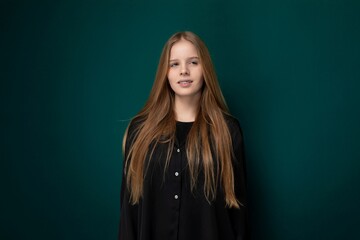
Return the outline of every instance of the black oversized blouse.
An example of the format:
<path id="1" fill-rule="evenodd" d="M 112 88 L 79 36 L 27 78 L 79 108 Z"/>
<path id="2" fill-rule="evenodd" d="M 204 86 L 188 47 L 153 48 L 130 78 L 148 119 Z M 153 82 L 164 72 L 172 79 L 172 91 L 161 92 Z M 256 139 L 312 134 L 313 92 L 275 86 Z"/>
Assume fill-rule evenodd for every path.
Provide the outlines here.
<path id="1" fill-rule="evenodd" d="M 237 198 L 243 205 L 238 209 L 225 207 L 225 201 L 222 186 L 218 186 L 216 199 L 209 203 L 204 196 L 203 188 L 204 180 L 202 172 L 200 172 L 195 190 L 191 191 L 190 186 L 190 180 L 186 154 L 186 137 L 193 123 L 177 122 L 176 141 L 167 171 L 164 177 L 164 167 L 167 145 L 162 143 L 156 147 L 145 178 L 143 189 L 143 195 L 138 204 L 132 205 L 129 201 L 130 192 L 126 186 L 125 173 L 122 179 L 121 195 L 119 240 L 243 240 L 248 239 L 245 171 L 245 167 L 242 136 L 241 130 L 238 122 L 235 118 L 227 117 L 227 122 L 232 138 L 235 156 L 233 160 L 233 166 L 235 181 L 235 191 Z M 130 124 L 125 150 L 126 157 L 133 134 L 134 124 Z"/>

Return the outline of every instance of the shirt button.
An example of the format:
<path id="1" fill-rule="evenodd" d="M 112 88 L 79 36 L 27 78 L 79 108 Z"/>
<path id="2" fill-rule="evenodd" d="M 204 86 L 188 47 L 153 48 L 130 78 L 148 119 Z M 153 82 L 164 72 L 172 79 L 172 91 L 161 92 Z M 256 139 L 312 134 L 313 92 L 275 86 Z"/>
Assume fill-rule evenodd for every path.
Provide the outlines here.
<path id="1" fill-rule="evenodd" d="M 177 149 L 177 152 L 180 152 L 180 149 Z"/>
<path id="2" fill-rule="evenodd" d="M 177 199 L 180 197 L 177 195 L 175 195 L 174 198 Z"/>
<path id="3" fill-rule="evenodd" d="M 175 172 L 175 176 L 179 176 L 179 173 L 177 172 Z"/>

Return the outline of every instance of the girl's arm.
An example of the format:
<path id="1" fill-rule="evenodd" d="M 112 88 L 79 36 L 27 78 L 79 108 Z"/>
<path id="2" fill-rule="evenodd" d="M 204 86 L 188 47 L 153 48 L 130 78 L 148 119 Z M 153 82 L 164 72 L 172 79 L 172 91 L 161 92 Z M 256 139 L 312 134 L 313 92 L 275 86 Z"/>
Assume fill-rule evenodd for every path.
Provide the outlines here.
<path id="1" fill-rule="evenodd" d="M 240 202 L 240 209 L 230 209 L 230 214 L 234 231 L 236 236 L 236 240 L 246 240 L 250 239 L 249 234 L 248 207 L 247 203 L 246 182 L 246 169 L 244 147 L 243 136 L 240 125 L 238 121 L 235 118 L 229 126 L 233 144 L 234 156 L 233 162 L 234 180 L 235 193 L 238 201 Z"/>

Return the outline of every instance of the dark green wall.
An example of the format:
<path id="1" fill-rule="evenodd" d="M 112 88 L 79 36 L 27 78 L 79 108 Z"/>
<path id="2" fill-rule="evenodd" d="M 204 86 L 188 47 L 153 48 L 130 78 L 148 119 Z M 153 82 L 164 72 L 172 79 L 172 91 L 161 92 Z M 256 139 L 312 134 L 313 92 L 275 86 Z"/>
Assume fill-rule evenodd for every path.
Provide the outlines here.
<path id="1" fill-rule="evenodd" d="M 179 30 L 191 30 L 199 34 L 206 42 L 213 57 L 223 91 L 233 114 L 239 118 L 245 135 L 252 232 L 255 240 L 272 239 L 280 240 L 305 239 L 359 239 L 360 206 L 360 147 L 360 94 L 360 1 L 331 0 L 173 1 L 58 1 L 6 1 L 0 3 L 1 19 L 1 207 L 0 239 L 8 240 L 13 239 L 116 239 L 119 216 L 119 193 L 121 177 L 121 139 L 128 120 L 142 107 L 150 91 L 162 45 L 171 34 Z"/>

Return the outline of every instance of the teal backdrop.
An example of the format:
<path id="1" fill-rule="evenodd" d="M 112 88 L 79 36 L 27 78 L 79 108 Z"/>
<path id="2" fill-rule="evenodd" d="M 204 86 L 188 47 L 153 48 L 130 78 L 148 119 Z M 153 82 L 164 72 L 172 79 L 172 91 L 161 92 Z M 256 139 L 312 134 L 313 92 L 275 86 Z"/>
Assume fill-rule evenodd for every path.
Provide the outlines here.
<path id="1" fill-rule="evenodd" d="M 130 118 L 138 112 L 146 100 L 151 88 L 162 46 L 171 34 L 180 30 L 190 30 L 200 35 L 209 47 L 223 92 L 233 115 L 239 119 L 244 133 L 247 161 L 250 218 L 252 235 L 254 240 L 360 239 L 360 139 L 360 2 L 356 0 L 246 0 L 150 1 L 140 0 L 104 1 L 31 1 L 1 0 L 1 41 L 1 186 L 0 239 L 69 240 L 75 239 L 116 240 L 120 211 L 119 205 L 122 164 L 121 146 L 122 136 Z"/>

